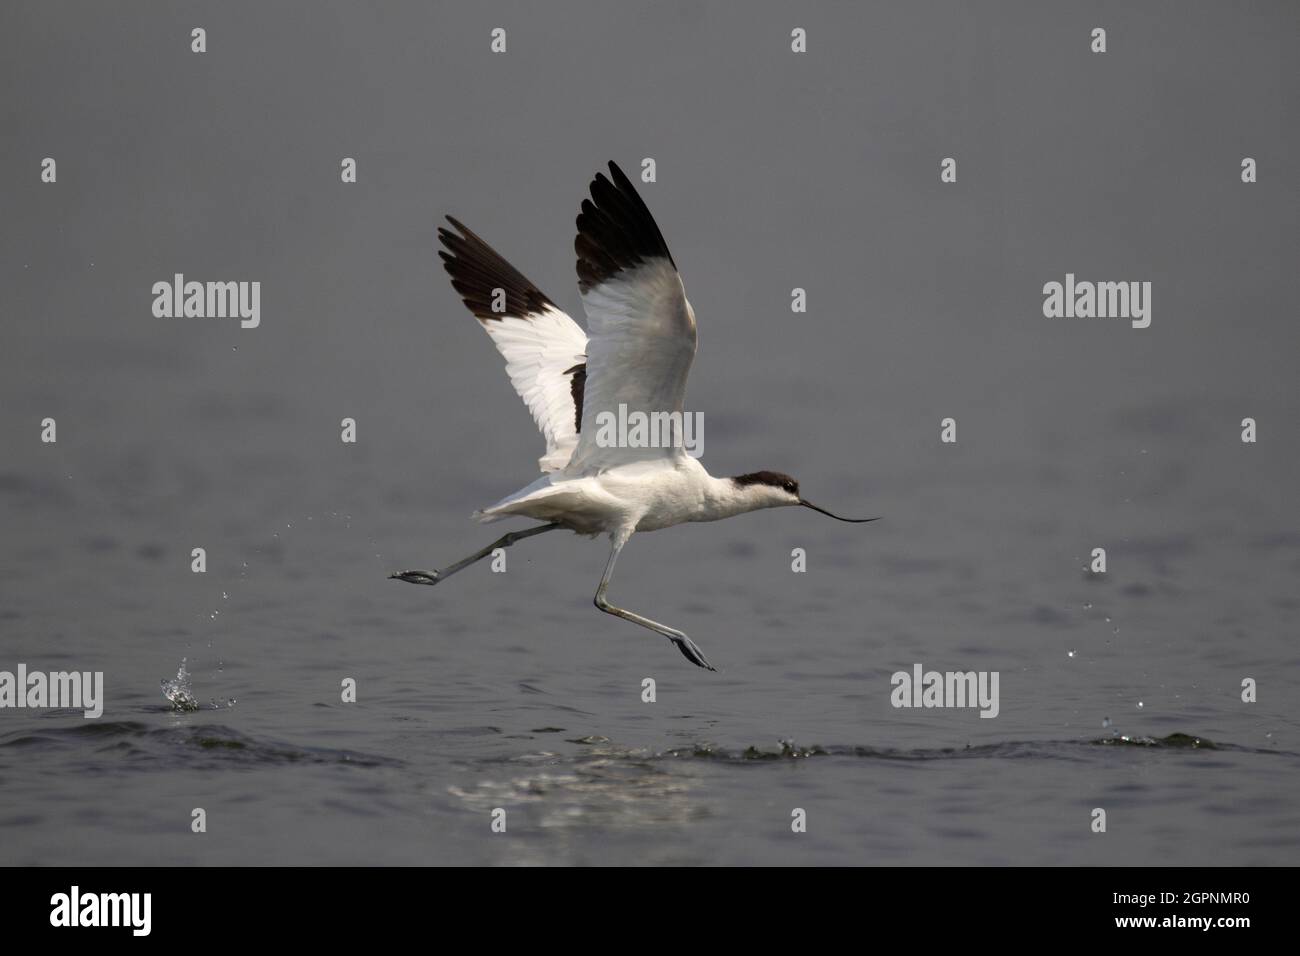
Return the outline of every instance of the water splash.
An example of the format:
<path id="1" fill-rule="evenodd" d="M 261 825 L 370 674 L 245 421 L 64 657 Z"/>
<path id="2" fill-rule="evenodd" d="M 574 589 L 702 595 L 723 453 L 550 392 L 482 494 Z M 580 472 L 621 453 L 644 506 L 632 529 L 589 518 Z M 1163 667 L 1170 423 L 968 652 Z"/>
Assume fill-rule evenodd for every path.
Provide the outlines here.
<path id="1" fill-rule="evenodd" d="M 171 703 L 174 711 L 185 712 L 198 710 L 200 706 L 192 691 L 191 679 L 186 667 L 187 658 L 183 658 L 174 679 L 164 679 L 160 681 L 163 694 Z"/>

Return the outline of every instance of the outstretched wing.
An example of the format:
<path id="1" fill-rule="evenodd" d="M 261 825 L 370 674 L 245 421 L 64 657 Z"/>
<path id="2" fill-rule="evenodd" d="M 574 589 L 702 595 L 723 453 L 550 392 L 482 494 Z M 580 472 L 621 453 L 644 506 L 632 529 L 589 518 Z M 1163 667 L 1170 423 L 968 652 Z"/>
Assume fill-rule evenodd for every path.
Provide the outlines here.
<path id="1" fill-rule="evenodd" d="M 590 186 L 591 200 L 583 200 L 575 245 L 580 292 L 588 321 L 587 366 L 580 436 L 566 474 L 588 473 L 632 462 L 668 458 L 685 454 L 680 443 L 667 447 L 626 447 L 608 442 L 609 430 L 602 436 L 598 417 L 607 412 L 620 421 L 620 407 L 645 414 L 682 412 L 686 383 L 696 350 L 696 325 L 680 277 L 661 233 L 650 212 L 620 168 L 611 161 L 609 179 L 598 173 Z"/>
<path id="2" fill-rule="evenodd" d="M 456 231 L 439 228 L 439 237 L 447 251 L 438 251 L 456 291 L 483 326 L 506 361 L 506 369 L 512 384 L 527 406 L 547 443 L 546 455 L 538 461 L 543 473 L 564 469 L 577 443 L 582 417 L 587 337 L 578 325 L 514 267 L 468 228 L 450 216 L 446 217 Z"/>

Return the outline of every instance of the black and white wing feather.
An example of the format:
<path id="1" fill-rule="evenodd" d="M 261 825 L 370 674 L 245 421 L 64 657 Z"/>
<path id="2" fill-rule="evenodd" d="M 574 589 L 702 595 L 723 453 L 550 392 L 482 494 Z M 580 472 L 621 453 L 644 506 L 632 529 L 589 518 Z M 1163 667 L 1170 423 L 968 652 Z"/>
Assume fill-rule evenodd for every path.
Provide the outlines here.
<path id="1" fill-rule="evenodd" d="M 577 444 L 582 417 L 587 337 L 581 328 L 520 272 L 473 232 L 449 215 L 454 231 L 440 227 L 439 238 L 446 250 L 438 251 L 453 285 L 504 357 L 510 381 L 529 409 L 548 446 L 538 464 L 543 473 L 564 470 Z"/>
<path id="2" fill-rule="evenodd" d="M 674 262 L 655 220 L 627 177 L 614 162 L 609 163 L 610 179 L 598 173 L 590 186 L 591 198 L 582 203 L 575 243 L 579 287 L 588 321 L 587 360 L 580 435 L 565 474 L 589 473 L 637 461 L 656 460 L 684 455 L 683 447 L 625 447 L 598 440 L 602 413 L 618 416 L 622 404 L 628 413 L 682 413 L 687 378 L 695 355 L 697 338 L 694 316 Z"/>

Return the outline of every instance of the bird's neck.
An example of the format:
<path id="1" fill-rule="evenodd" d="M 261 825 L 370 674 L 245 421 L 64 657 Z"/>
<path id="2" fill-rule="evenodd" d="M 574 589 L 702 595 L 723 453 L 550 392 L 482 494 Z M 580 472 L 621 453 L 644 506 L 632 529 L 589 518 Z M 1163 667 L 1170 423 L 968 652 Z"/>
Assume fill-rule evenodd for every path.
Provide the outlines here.
<path id="1" fill-rule="evenodd" d="M 701 498 L 700 515 L 696 521 L 711 521 L 730 517 L 770 506 L 759 499 L 752 488 L 739 486 L 729 477 L 717 477 L 709 476 L 704 486 L 704 492 Z"/>

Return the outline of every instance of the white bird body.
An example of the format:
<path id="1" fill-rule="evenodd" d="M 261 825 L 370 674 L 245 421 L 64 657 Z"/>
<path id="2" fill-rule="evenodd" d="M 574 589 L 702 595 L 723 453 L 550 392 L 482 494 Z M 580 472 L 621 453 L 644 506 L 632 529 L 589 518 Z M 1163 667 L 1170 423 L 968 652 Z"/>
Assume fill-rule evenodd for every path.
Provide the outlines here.
<path id="1" fill-rule="evenodd" d="M 447 217 L 456 231 L 438 230 L 446 250 L 439 253 L 457 291 L 503 355 L 511 383 L 526 404 L 547 444 L 539 463 L 542 477 L 473 516 L 486 523 L 522 515 L 546 524 L 510 534 L 440 571 L 404 571 L 390 576 L 411 583 L 434 585 L 501 548 L 530 536 L 562 528 L 584 535 L 609 534 L 613 546 L 594 600 L 597 608 L 667 636 L 691 662 L 713 670 L 698 647 L 682 632 L 608 603 L 605 596 L 617 557 L 633 533 L 659 530 L 686 522 L 712 521 L 766 508 L 801 505 L 847 522 L 876 520 L 839 518 L 801 498 L 794 478 L 766 470 L 729 478 L 715 478 L 676 441 L 661 444 L 608 441 L 599 417 L 611 414 L 682 418 L 686 385 L 698 342 L 695 315 L 660 230 L 630 181 L 613 162 L 610 177 L 596 175 L 577 221 L 577 268 L 587 333 L 488 244 L 453 218 Z"/>
<path id="2" fill-rule="evenodd" d="M 579 534 L 593 536 L 603 533 L 627 537 L 633 533 L 659 530 L 683 523 L 715 521 L 763 508 L 789 505 L 787 493 L 766 485 L 737 486 L 731 478 L 713 478 L 696 459 L 686 455 L 672 458 L 638 462 L 605 470 L 593 475 L 571 478 L 551 473 L 474 515 L 484 524 L 514 516 L 524 516 L 547 522 L 555 522 Z"/>

